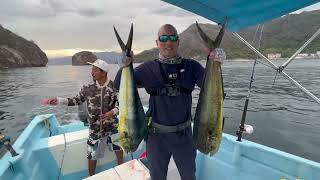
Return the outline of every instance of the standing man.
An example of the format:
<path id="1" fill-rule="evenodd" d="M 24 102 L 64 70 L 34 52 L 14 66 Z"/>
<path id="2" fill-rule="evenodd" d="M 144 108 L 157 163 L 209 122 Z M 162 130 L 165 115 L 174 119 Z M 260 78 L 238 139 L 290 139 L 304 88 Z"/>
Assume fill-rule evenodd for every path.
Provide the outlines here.
<path id="1" fill-rule="evenodd" d="M 114 83 L 110 80 L 108 78 L 107 74 L 109 69 L 109 65 L 105 61 L 98 59 L 93 63 L 88 63 L 92 65 L 91 75 L 93 76 L 94 83 L 83 86 L 83 87 L 77 96 L 72 98 L 53 98 L 48 100 L 48 104 L 53 105 L 63 105 L 72 106 L 79 105 L 85 102 L 87 103 L 88 115 L 87 113 L 89 128 L 89 136 L 87 142 L 87 148 L 88 168 L 90 176 L 95 174 L 97 160 L 104 157 L 104 152 L 106 148 L 109 144 L 116 155 L 118 164 L 123 164 L 123 152 L 120 147 L 112 143 L 110 136 L 117 133 L 118 119 L 115 117 L 118 112 L 118 104 L 117 95 L 114 87 Z"/>
<path id="2" fill-rule="evenodd" d="M 167 176 L 168 164 L 172 155 L 180 174 L 182 180 L 196 180 L 195 174 L 196 168 L 195 164 L 196 150 L 192 141 L 191 118 L 191 112 L 192 98 L 191 93 L 196 85 L 201 86 L 204 73 L 204 68 L 197 61 L 180 57 L 178 53 L 179 39 L 176 28 L 169 24 L 165 24 L 159 29 L 158 36 L 156 43 L 159 50 L 159 55 L 158 59 L 146 62 L 135 68 L 135 77 L 137 85 L 145 88 L 150 97 L 149 102 L 149 109 L 147 113 L 151 123 L 148 136 L 146 141 L 147 151 L 147 157 L 149 162 L 151 178 L 153 180 L 165 180 Z M 115 81 L 116 88 L 119 89 L 120 79 L 121 74 L 120 70 L 117 75 Z M 211 49 L 209 59 L 215 59 L 215 51 Z M 126 65 L 133 61 L 132 56 L 126 58 Z"/>

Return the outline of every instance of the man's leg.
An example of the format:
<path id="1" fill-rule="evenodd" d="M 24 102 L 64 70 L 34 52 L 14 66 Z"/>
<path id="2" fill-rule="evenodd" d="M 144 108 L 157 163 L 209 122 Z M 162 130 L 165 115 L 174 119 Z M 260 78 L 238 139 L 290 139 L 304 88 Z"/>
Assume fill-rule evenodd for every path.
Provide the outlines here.
<path id="1" fill-rule="evenodd" d="M 100 140 L 94 140 L 89 137 L 87 141 L 87 150 L 88 168 L 89 174 L 90 176 L 94 175 L 96 170 L 97 160 L 101 155 L 101 151 L 105 149 L 100 145 L 103 145 Z"/>
<path id="2" fill-rule="evenodd" d="M 114 151 L 116 156 L 118 165 L 122 164 L 123 162 L 123 150 L 116 150 Z"/>
<path id="3" fill-rule="evenodd" d="M 166 138 L 160 134 L 149 134 L 147 141 L 146 147 L 147 149 L 147 158 L 149 163 L 149 167 L 151 178 L 153 180 L 166 180 L 169 161 L 170 161 L 171 154 L 168 149 L 168 145 L 166 141 Z"/>
<path id="4" fill-rule="evenodd" d="M 91 176 L 95 174 L 96 167 L 97 161 L 98 160 L 88 160 L 88 167 L 89 175 Z"/>
<path id="5" fill-rule="evenodd" d="M 114 150 L 117 160 L 117 164 L 119 165 L 123 163 L 124 162 L 123 159 L 123 151 L 120 146 L 119 146 L 115 144 L 113 144 L 112 139 L 109 135 L 107 142 L 107 143 L 111 143 L 112 149 L 113 152 Z"/>
<path id="6" fill-rule="evenodd" d="M 173 148 L 173 157 L 177 167 L 182 180 L 194 180 L 196 179 L 195 175 L 196 167 L 195 162 L 196 154 L 196 150 L 193 144 L 192 139 L 191 128 L 190 130 L 186 130 L 186 132 L 182 134 L 177 143 Z"/>

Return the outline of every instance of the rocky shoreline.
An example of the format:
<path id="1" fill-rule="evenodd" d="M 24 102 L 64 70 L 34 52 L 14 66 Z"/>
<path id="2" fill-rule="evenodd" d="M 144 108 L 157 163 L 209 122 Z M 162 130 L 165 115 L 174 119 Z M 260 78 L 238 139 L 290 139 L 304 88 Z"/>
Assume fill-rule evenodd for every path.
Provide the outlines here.
<path id="1" fill-rule="evenodd" d="M 29 41 L 4 28 L 0 25 L 0 68 L 5 68 L 28 67 L 39 67 L 46 66 L 48 59 L 46 55 L 33 41 Z"/>

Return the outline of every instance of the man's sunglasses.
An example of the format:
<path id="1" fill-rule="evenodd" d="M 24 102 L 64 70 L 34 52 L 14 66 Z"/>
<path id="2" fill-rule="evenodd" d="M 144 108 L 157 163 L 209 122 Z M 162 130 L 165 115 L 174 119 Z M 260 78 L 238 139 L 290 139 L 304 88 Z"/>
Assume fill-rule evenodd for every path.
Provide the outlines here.
<path id="1" fill-rule="evenodd" d="M 162 36 L 158 36 L 160 37 L 158 38 L 160 42 L 167 42 L 169 40 L 173 42 L 174 42 L 178 41 L 179 37 L 176 35 L 160 35 Z"/>

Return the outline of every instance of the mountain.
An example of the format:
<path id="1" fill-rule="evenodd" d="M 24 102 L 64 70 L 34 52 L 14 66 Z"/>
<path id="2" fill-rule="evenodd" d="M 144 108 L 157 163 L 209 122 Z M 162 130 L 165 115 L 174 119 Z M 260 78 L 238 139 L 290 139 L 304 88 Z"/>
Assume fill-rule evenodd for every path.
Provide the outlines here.
<path id="1" fill-rule="evenodd" d="M 289 57 L 315 33 L 319 27 L 320 23 L 320 10 L 304 12 L 298 14 L 291 14 L 265 23 L 263 29 L 263 34 L 261 38 L 261 52 L 265 55 L 269 53 L 281 53 L 283 57 Z M 179 34 L 180 43 L 179 52 L 182 56 L 187 58 L 204 59 L 206 58 L 206 54 L 204 54 L 204 45 L 198 34 L 195 24 L 192 25 Z M 226 52 L 228 59 L 243 58 L 253 58 L 257 56 L 250 50 L 231 33 L 227 31 L 224 36 L 221 46 Z M 136 62 L 140 62 L 150 60 L 157 58 L 158 54 L 157 48 L 153 48 L 142 52 L 136 55 L 135 58 Z M 214 40 L 220 29 L 218 26 L 210 24 L 200 24 L 201 28 Z M 257 27 L 256 26 L 237 32 L 249 42 L 251 43 L 254 37 Z M 320 37 L 318 37 L 301 53 L 315 53 L 316 51 L 320 51 Z"/>
<path id="2" fill-rule="evenodd" d="M 23 67 L 33 67 L 46 66 L 48 59 L 45 53 L 32 41 L 27 40 L 4 28 L 0 25 L 0 68 Z"/>
<path id="3" fill-rule="evenodd" d="M 100 59 L 104 60 L 109 63 L 112 64 L 117 64 L 120 57 L 120 54 L 122 53 L 114 52 L 98 52 L 94 54 Z"/>
<path id="4" fill-rule="evenodd" d="M 77 53 L 72 56 L 72 64 L 73 66 L 78 65 L 88 65 L 88 61 L 90 63 L 92 63 L 98 59 L 96 55 L 90 51 L 81 51 Z"/>
<path id="5" fill-rule="evenodd" d="M 117 64 L 119 59 L 120 53 L 116 52 L 94 52 L 94 53 L 98 58 L 99 59 L 105 60 L 107 62 L 111 64 Z M 53 58 L 49 58 L 48 65 L 71 65 L 72 63 L 72 56 L 67 56 L 65 57 Z"/>

